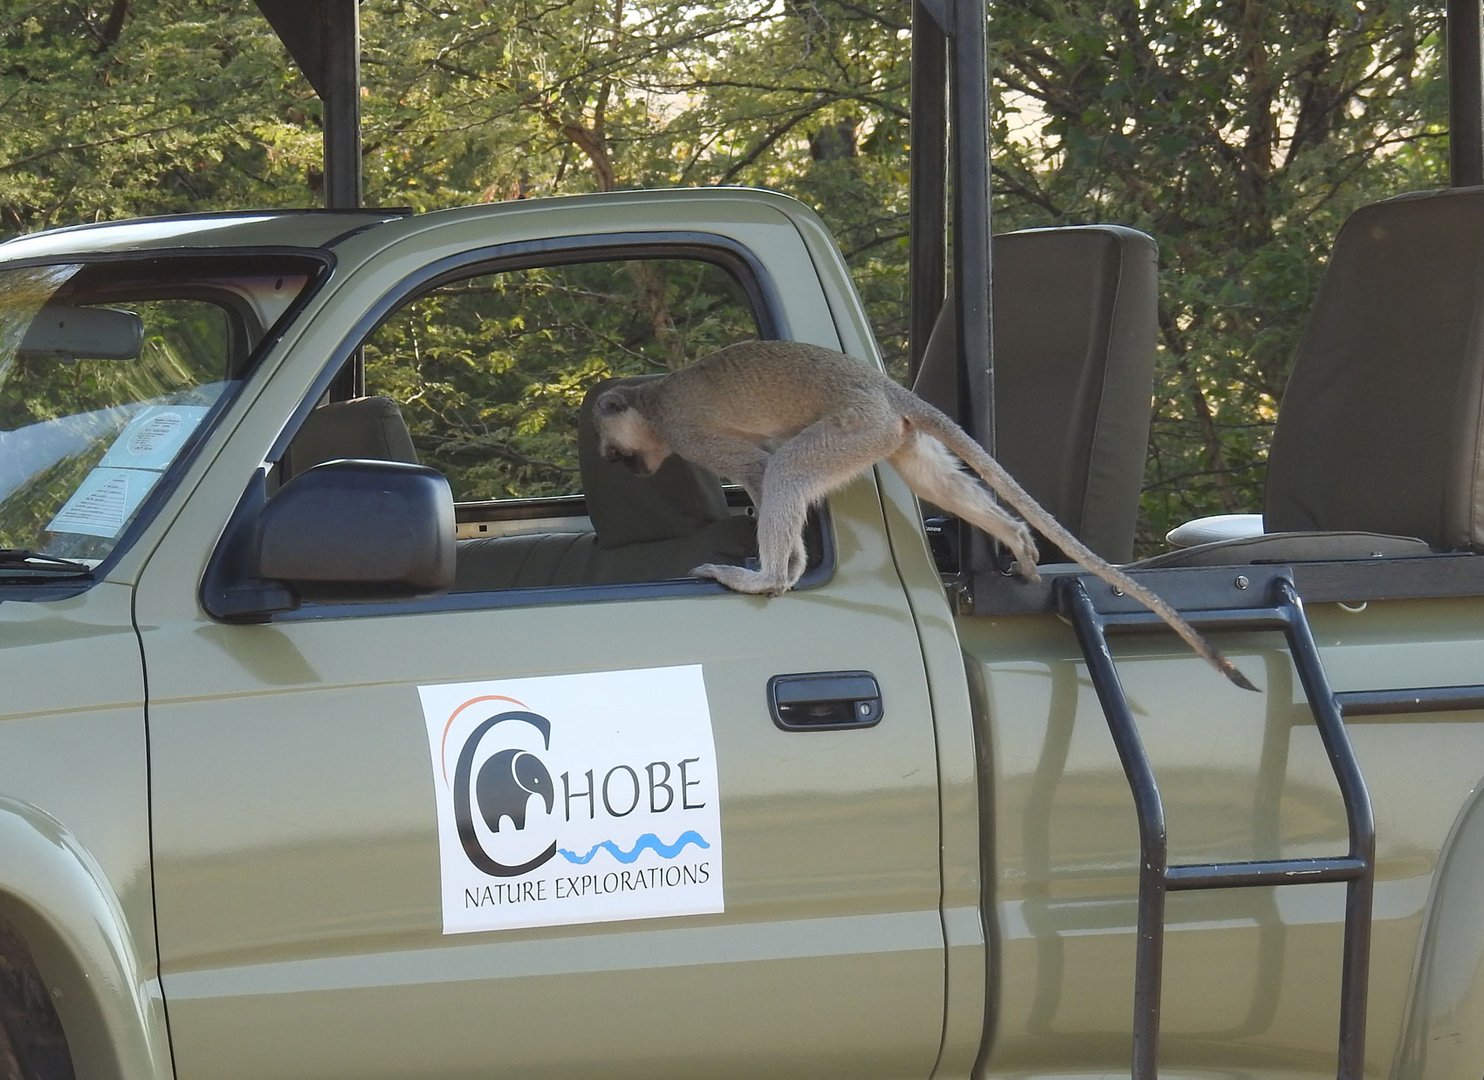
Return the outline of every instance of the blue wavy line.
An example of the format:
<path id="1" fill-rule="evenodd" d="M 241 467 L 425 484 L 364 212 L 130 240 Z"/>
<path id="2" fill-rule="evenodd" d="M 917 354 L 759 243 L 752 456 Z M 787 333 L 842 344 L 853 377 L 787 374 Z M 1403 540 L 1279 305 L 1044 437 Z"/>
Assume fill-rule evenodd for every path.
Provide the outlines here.
<path id="1" fill-rule="evenodd" d="M 672 844 L 665 844 L 653 832 L 640 835 L 632 849 L 626 852 L 609 839 L 593 846 L 584 856 L 562 848 L 557 850 L 569 862 L 580 865 L 588 864 L 600 849 L 605 849 L 621 863 L 630 864 L 636 861 L 645 850 L 653 850 L 664 859 L 673 859 L 690 843 L 704 849 L 709 849 L 709 843 L 692 829 L 684 833 Z"/>

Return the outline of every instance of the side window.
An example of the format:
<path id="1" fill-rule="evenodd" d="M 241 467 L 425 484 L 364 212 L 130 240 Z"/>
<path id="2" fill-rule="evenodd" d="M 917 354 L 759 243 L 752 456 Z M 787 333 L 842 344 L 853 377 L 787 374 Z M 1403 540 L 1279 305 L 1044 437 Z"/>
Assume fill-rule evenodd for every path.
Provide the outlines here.
<path id="1" fill-rule="evenodd" d="M 573 264 L 497 272 L 449 282 L 401 307 L 364 342 L 367 393 L 399 402 L 420 461 L 447 475 L 458 503 L 550 498 L 584 491 L 577 453 L 578 413 L 591 386 L 607 378 L 664 373 L 728 343 L 758 336 L 756 319 L 742 286 L 724 268 L 701 260 L 657 259 Z"/>
<path id="2" fill-rule="evenodd" d="M 362 343 L 367 397 L 339 408 L 365 410 L 401 429 L 386 439 L 387 455 L 417 461 L 446 475 L 455 495 L 459 535 L 456 592 L 488 592 L 685 579 L 700 562 L 742 563 L 757 553 L 751 507 L 741 493 L 676 458 L 651 477 L 636 476 L 621 464 L 600 460 L 583 403 L 612 378 L 663 375 L 731 342 L 757 338 L 760 322 L 747 288 L 723 265 L 695 258 L 647 258 L 498 270 L 442 282 L 399 307 Z M 290 447 L 293 469 L 310 463 Z M 313 455 L 321 461 L 337 452 L 327 447 Z M 341 449 L 337 456 L 366 456 L 363 451 Z"/>

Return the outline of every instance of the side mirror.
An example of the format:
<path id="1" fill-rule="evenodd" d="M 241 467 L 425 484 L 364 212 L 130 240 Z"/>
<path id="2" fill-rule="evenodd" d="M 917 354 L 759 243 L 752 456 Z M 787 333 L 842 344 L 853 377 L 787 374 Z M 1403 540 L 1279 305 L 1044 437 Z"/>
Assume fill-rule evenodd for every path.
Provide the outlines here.
<path id="1" fill-rule="evenodd" d="M 454 507 L 448 482 L 438 471 L 417 465 L 375 460 L 345 459 L 324 462 L 292 478 L 271 497 L 264 498 L 261 475 L 244 499 L 206 573 L 202 592 L 203 604 L 214 617 L 231 621 L 263 621 L 273 613 L 296 609 L 302 601 L 388 601 L 438 595 L 453 585 L 456 553 Z"/>
<path id="2" fill-rule="evenodd" d="M 453 583 L 456 551 L 453 500 L 447 480 L 433 469 L 399 462 L 345 459 L 322 463 L 294 477 L 266 503 L 260 516 L 257 577 L 286 582 L 306 599 L 391 599 L 445 593 Z"/>

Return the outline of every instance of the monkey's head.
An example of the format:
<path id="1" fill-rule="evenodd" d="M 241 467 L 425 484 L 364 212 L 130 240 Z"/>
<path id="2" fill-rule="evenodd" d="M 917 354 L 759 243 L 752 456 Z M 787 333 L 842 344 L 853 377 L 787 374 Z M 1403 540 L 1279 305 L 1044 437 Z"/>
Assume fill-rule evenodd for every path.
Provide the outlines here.
<path id="1" fill-rule="evenodd" d="M 594 402 L 593 415 L 600 454 L 606 461 L 623 464 L 636 474 L 648 475 L 654 472 L 671 452 L 671 448 L 636 407 L 633 395 L 633 387 L 618 385 L 602 391 Z"/>

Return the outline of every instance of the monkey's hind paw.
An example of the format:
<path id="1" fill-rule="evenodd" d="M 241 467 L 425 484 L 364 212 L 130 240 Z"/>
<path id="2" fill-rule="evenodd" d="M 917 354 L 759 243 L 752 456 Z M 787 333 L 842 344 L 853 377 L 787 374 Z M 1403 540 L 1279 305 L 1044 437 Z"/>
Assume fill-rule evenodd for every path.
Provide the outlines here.
<path id="1" fill-rule="evenodd" d="M 1038 562 L 1038 552 L 1034 533 L 1021 523 L 1004 541 L 1012 558 L 1014 572 L 1028 581 L 1033 582 L 1039 581 Z"/>
<path id="2" fill-rule="evenodd" d="M 1022 559 L 1012 559 L 1009 572 L 1033 584 L 1040 581 L 1040 568 L 1036 564 L 1036 559 Z"/>
<path id="3" fill-rule="evenodd" d="M 1035 583 L 1041 580 L 1036 561 L 1023 561 L 1018 559 L 1012 562 L 1010 570 L 1028 582 Z"/>
<path id="4" fill-rule="evenodd" d="M 705 564 L 692 569 L 691 576 L 711 579 L 736 592 L 757 595 L 777 596 L 788 590 L 789 584 L 778 582 L 761 572 L 735 566 L 715 564 Z"/>

